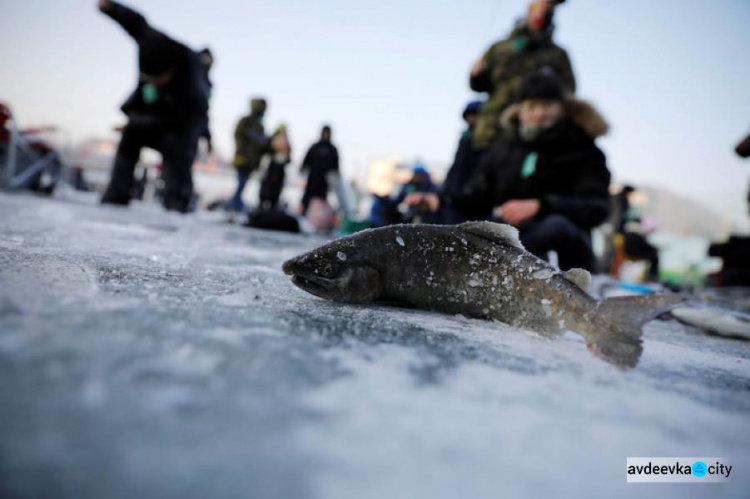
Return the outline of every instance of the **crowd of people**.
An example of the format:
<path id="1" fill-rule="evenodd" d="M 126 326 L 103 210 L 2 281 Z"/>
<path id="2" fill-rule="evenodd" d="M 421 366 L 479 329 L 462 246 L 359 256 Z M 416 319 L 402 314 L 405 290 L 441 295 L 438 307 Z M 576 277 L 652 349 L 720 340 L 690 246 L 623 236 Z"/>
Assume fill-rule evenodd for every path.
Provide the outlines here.
<path id="1" fill-rule="evenodd" d="M 200 139 L 205 139 L 210 153 L 212 144 L 208 113 L 212 87 L 210 72 L 214 59 L 210 49 L 205 48 L 197 52 L 152 27 L 140 13 L 112 0 L 99 0 L 98 9 L 119 24 L 137 45 L 139 77 L 137 86 L 121 108 L 128 120 L 122 130 L 110 181 L 101 201 L 105 204 L 127 205 L 136 195 L 138 188 L 134 173 L 142 148 L 149 147 L 162 154 L 161 174 L 164 185 L 162 200 L 164 208 L 185 213 L 191 210 L 193 197 L 192 166 L 195 160 Z M 266 135 L 263 120 L 268 104 L 264 98 L 252 98 L 250 104 L 250 113 L 238 121 L 235 131 L 236 152 L 232 162 L 237 172 L 237 188 L 224 207 L 230 213 L 244 212 L 243 192 L 251 175 L 258 171 L 266 158 L 257 207 L 266 210 L 277 210 L 285 180 L 285 169 L 291 160 L 291 148 L 286 126 L 282 124 L 270 135 Z M 320 140 L 311 147 L 304 159 L 301 170 L 308 178 L 304 194 L 300 201 L 301 211 L 304 215 L 314 197 L 325 200 L 328 194 L 328 175 L 339 168 L 338 151 L 331 141 L 331 127 L 327 125 L 322 129 Z"/>
<path id="2" fill-rule="evenodd" d="M 412 221 L 451 224 L 474 220 L 492 220 L 517 226 L 523 246 L 542 259 L 553 259 L 562 270 L 575 267 L 597 270 L 591 239 L 592 230 L 604 222 L 610 213 L 610 174 L 605 155 L 595 141 L 607 132 L 608 124 L 594 106 L 576 96 L 576 80 L 567 52 L 554 43 L 554 12 L 564 0 L 533 0 L 525 17 L 518 21 L 508 37 L 491 45 L 471 67 L 468 87 L 485 97 L 468 103 L 462 114 L 467 126 L 458 143 L 453 163 L 442 185 L 435 184 L 422 164 L 413 169 L 413 177 L 396 197 L 375 197 L 371 214 L 372 227 Z M 116 155 L 110 184 L 102 199 L 103 203 L 128 204 L 133 186 L 133 173 L 141 147 L 151 147 L 163 153 L 164 205 L 167 210 L 188 211 L 193 190 L 191 169 L 200 136 L 210 142 L 208 107 L 212 84 L 208 75 L 214 57 L 208 49 L 197 52 L 152 28 L 140 14 L 112 0 L 99 0 L 99 10 L 120 24 L 138 45 L 139 84 L 121 109 L 128 117 Z M 236 151 L 232 162 L 237 172 L 237 188 L 224 207 L 230 213 L 244 212 L 243 191 L 253 173 L 263 171 L 257 209 L 278 210 L 292 151 L 286 126 L 281 124 L 268 136 L 262 121 L 269 105 L 264 98 L 251 98 L 249 114 L 240 119 L 234 131 Z M 339 152 L 332 142 L 330 125 L 321 129 L 320 140 L 310 147 L 301 163 L 300 172 L 308 175 L 298 212 L 304 217 L 314 199 L 327 200 L 330 174 L 339 170 Z M 649 252 L 653 278 L 659 261 Z"/>
<path id="3" fill-rule="evenodd" d="M 607 132 L 609 126 L 593 105 L 575 97 L 575 79 L 567 52 L 554 43 L 554 11 L 559 1 L 534 1 L 529 6 L 527 16 L 516 25 L 509 37 L 492 45 L 472 67 L 469 77 L 470 88 L 488 95 L 483 103 L 469 103 L 462 115 L 469 128 L 460 140 L 454 161 L 439 192 L 415 192 L 403 199 L 406 205 L 420 207 L 420 211 L 431 213 L 442 223 L 458 223 L 470 220 L 494 220 L 517 226 L 524 247 L 541 258 L 554 258 L 562 270 L 578 267 L 594 271 L 596 264 L 591 242 L 591 231 L 608 217 L 610 175 L 603 152 L 596 146 L 595 139 Z"/>

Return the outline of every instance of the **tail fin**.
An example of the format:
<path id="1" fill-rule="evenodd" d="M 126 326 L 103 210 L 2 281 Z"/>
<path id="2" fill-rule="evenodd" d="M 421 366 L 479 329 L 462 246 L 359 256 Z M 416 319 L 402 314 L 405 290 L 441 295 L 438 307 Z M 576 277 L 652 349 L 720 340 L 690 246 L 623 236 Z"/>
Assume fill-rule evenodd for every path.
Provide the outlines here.
<path id="1" fill-rule="evenodd" d="M 600 302 L 590 324 L 586 328 L 586 336 L 587 348 L 595 355 L 623 369 L 633 368 L 638 362 L 643 349 L 641 343 L 642 328 L 645 324 L 670 307 L 685 300 L 682 296 L 674 294 L 649 294 L 644 295 L 608 298 Z"/>

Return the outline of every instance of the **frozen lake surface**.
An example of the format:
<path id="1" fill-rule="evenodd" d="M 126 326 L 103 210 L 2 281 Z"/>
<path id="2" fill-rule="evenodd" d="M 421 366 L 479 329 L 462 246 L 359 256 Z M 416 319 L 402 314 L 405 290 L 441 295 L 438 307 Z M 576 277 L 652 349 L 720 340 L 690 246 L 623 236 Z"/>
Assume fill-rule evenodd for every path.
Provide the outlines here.
<path id="1" fill-rule="evenodd" d="M 324 301 L 295 288 L 279 267 L 284 260 L 325 242 L 323 238 L 258 231 L 230 225 L 211 213 L 183 216 L 139 203 L 126 209 L 98 206 L 93 197 L 68 195 L 64 200 L 0 193 L 0 495 L 4 497 L 198 498 L 211 497 L 306 498 L 655 497 L 750 497 L 750 343 L 704 335 L 674 322 L 652 322 L 646 329 L 642 362 L 632 371 L 622 372 L 588 354 L 582 340 L 572 334 L 552 340 L 497 323 L 429 312 L 378 306 L 353 306 Z M 626 484 L 626 457 L 720 456 L 731 460 L 734 467 L 728 484 Z"/>

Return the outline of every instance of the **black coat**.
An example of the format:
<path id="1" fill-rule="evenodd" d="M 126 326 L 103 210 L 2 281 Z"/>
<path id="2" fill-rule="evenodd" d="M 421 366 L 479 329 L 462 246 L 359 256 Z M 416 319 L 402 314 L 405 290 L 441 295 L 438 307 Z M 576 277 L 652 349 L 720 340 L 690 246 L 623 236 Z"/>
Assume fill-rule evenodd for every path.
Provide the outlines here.
<path id="1" fill-rule="evenodd" d="M 328 187 L 327 176 L 329 172 L 338 172 L 339 168 L 339 159 L 338 152 L 335 146 L 330 142 L 319 141 L 312 146 L 307 153 L 303 161 L 301 169 L 302 172 L 309 170 L 306 186 L 303 199 L 308 201 L 314 197 L 327 198 Z"/>
<path id="2" fill-rule="evenodd" d="M 171 128 L 180 128 L 193 125 L 206 118 L 208 107 L 208 88 L 206 84 L 206 70 L 199 56 L 194 51 L 151 27 L 142 15 L 116 2 L 111 2 L 111 6 L 105 13 L 119 24 L 138 44 L 140 52 L 147 51 L 155 45 L 166 46 L 171 59 L 170 64 L 174 72 L 171 81 L 157 90 L 157 99 L 149 104 L 144 99 L 144 89 L 145 83 L 139 80 L 136 88 L 120 109 L 134 122 L 141 120 L 150 124 L 156 123 Z"/>
<path id="3" fill-rule="evenodd" d="M 473 177 L 481 159 L 482 151 L 479 151 L 475 148 L 472 137 L 473 128 L 469 128 L 462 136 L 459 142 L 453 163 L 447 174 L 442 186 L 442 192 L 448 197 L 459 196 L 467 182 Z"/>
<path id="4" fill-rule="evenodd" d="M 536 218 L 540 219 L 552 214 L 562 214 L 581 229 L 590 230 L 603 222 L 608 215 L 610 175 L 603 152 L 594 144 L 594 137 L 590 131 L 585 131 L 574 119 L 564 118 L 540 140 L 533 143 L 525 142 L 518 137 L 498 142 L 482 160 L 476 173 L 459 194 L 451 196 L 444 196 L 444 200 L 462 213 L 471 217 L 482 218 L 494 208 L 510 200 L 537 199 L 541 201 L 541 208 Z M 534 152 L 537 156 L 536 167 L 532 174 L 523 175 L 522 170 L 527 157 Z"/>

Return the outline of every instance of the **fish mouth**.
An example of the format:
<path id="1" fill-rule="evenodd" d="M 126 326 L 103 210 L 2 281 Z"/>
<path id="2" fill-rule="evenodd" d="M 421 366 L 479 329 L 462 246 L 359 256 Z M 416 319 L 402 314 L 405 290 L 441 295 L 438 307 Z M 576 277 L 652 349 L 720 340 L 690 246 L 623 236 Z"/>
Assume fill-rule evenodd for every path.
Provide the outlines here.
<path id="1" fill-rule="evenodd" d="M 305 276 L 297 274 L 292 276 L 292 283 L 299 288 L 316 295 L 328 295 L 335 286 L 335 284 L 326 279 L 314 276 Z"/>

